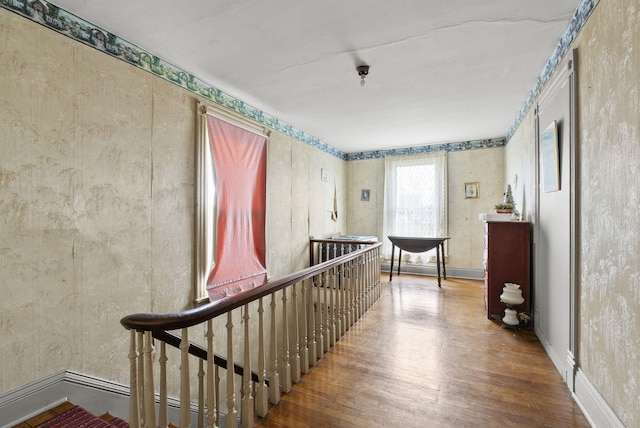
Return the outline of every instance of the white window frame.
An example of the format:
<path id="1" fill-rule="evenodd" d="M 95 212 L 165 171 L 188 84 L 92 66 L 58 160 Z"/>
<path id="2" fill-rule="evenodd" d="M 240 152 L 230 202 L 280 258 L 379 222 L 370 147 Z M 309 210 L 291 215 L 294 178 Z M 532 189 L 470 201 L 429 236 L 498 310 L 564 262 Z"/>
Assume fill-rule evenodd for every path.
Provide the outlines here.
<path id="1" fill-rule="evenodd" d="M 207 281 L 211 272 L 215 266 L 216 254 L 215 243 L 217 239 L 216 231 L 217 217 L 215 172 L 210 140 L 207 125 L 206 115 L 210 115 L 256 134 L 265 136 L 268 140 L 270 132 L 257 123 L 215 104 L 208 104 L 198 101 L 197 108 L 196 159 L 195 241 L 196 251 L 194 298 L 194 304 L 200 304 L 208 302 Z"/>

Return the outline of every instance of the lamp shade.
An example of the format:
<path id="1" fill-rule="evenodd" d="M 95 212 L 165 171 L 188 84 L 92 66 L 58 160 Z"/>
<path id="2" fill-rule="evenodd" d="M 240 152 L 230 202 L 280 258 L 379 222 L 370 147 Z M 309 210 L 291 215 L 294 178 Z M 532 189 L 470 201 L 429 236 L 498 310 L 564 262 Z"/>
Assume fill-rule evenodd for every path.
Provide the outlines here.
<path id="1" fill-rule="evenodd" d="M 520 289 L 520 285 L 512 283 L 505 283 L 502 294 L 500 296 L 501 301 L 508 305 L 516 305 L 520 304 L 524 302 L 524 298 L 522 295 L 522 290 Z"/>

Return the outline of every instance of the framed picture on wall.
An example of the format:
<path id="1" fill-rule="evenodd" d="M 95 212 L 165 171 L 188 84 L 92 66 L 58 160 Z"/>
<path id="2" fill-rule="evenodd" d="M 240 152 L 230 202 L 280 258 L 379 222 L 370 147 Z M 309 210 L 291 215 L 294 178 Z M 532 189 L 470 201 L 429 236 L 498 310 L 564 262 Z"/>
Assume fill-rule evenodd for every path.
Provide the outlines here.
<path id="1" fill-rule="evenodd" d="M 368 202 L 370 199 L 370 189 L 362 189 L 361 192 L 361 201 L 363 201 Z"/>
<path id="2" fill-rule="evenodd" d="M 466 182 L 468 183 L 464 183 L 464 195 L 465 199 L 474 198 L 478 198 L 479 196 L 478 182 Z"/>
<path id="3" fill-rule="evenodd" d="M 560 190 L 559 181 L 558 143 L 557 132 L 557 124 L 554 120 L 540 135 L 540 153 L 542 177 L 542 185 L 544 192 L 552 192 Z"/>

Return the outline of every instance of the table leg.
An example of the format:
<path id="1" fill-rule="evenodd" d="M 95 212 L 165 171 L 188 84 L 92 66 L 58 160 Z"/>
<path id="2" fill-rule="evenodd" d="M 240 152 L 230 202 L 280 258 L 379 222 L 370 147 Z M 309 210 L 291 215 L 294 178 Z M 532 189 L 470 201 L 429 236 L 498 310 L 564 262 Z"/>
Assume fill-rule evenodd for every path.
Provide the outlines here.
<path id="1" fill-rule="evenodd" d="M 444 248 L 444 240 L 440 245 L 441 249 L 442 257 L 443 277 L 446 281 L 447 278 L 446 271 L 445 257 Z"/>
<path id="2" fill-rule="evenodd" d="M 390 268 L 389 281 L 392 281 L 392 276 L 393 272 L 394 260 L 395 246 L 396 245 L 392 244 L 392 248 L 391 261 Z"/>
<path id="3" fill-rule="evenodd" d="M 400 275 L 401 261 L 402 252 L 402 248 L 399 247 L 399 254 L 398 267 L 397 274 Z"/>
<path id="4" fill-rule="evenodd" d="M 437 247 L 436 248 L 436 261 L 437 271 L 438 287 L 441 287 L 440 267 L 440 253 Z"/>

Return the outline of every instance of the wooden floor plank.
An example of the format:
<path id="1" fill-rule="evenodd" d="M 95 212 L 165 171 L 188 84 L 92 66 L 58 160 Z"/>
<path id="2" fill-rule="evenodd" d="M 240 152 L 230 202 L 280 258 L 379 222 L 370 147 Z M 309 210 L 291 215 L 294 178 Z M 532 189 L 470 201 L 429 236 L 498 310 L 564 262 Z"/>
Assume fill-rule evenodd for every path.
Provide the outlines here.
<path id="1" fill-rule="evenodd" d="M 542 427 L 585 428 L 589 425 L 535 335 L 531 332 L 502 329 L 498 323 L 486 319 L 483 301 L 482 282 L 473 280 L 448 279 L 438 288 L 436 278 L 402 274 L 390 282 L 382 275 L 382 297 L 288 394 L 284 394 L 280 404 L 271 408 L 269 415 L 256 423 L 258 427 L 500 427 Z"/>

